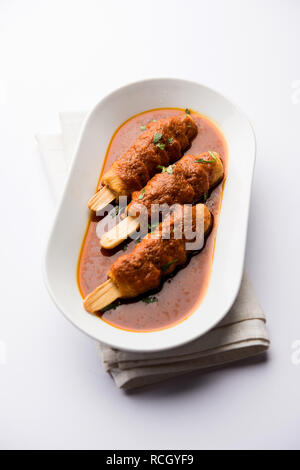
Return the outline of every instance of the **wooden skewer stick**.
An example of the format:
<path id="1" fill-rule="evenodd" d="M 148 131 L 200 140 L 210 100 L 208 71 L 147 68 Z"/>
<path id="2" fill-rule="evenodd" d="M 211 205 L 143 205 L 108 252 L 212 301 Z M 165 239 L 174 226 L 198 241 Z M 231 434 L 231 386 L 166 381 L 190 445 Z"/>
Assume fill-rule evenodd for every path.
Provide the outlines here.
<path id="1" fill-rule="evenodd" d="M 89 294 L 87 296 L 83 301 L 84 307 L 88 312 L 93 313 L 105 307 L 113 302 L 120 297 L 120 292 L 117 286 L 113 282 L 113 281 L 109 279 L 102 284 Z"/>
<path id="2" fill-rule="evenodd" d="M 88 205 L 89 209 L 95 211 L 95 212 L 104 208 L 111 202 L 115 199 L 115 195 L 114 194 L 108 187 L 104 186 L 104 187 L 97 191 L 91 199 L 89 200 Z"/>
<path id="3" fill-rule="evenodd" d="M 139 228 L 140 224 L 139 219 L 136 217 L 129 216 L 124 219 L 118 224 L 110 230 L 103 235 L 100 241 L 102 247 L 106 249 L 111 249 L 115 247 L 125 240 Z"/>

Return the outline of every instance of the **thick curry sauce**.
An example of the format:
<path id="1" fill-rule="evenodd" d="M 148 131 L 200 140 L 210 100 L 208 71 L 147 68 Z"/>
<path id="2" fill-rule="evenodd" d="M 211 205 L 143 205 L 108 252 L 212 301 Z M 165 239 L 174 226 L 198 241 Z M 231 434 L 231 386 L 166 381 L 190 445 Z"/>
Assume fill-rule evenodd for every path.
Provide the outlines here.
<path id="1" fill-rule="evenodd" d="M 143 331 L 149 331 L 166 328 L 183 320 L 195 311 L 204 297 L 209 281 L 212 265 L 215 239 L 224 183 L 220 183 L 210 194 L 206 202 L 214 217 L 214 225 L 202 251 L 191 258 L 186 266 L 176 272 L 172 278 L 166 280 L 159 291 L 148 293 L 141 298 L 126 300 L 121 300 L 111 308 L 99 314 L 101 319 L 116 327 L 128 330 Z M 111 265 L 125 250 L 128 254 L 136 246 L 136 242 L 132 240 L 127 241 L 113 250 L 107 251 L 100 247 L 99 240 L 96 233 L 96 227 L 98 223 L 105 223 L 105 217 L 102 219 L 93 215 L 89 222 L 79 258 L 77 276 L 79 289 L 83 297 L 105 281 Z M 137 115 L 125 122 L 115 133 L 110 142 L 101 174 L 108 170 L 112 163 L 128 150 L 135 140 L 143 131 L 145 125 L 152 120 L 157 120 L 184 112 L 180 109 L 156 109 Z M 227 147 L 224 137 L 215 125 L 205 117 L 193 112 L 191 114 L 198 127 L 198 133 L 191 146 L 185 153 L 196 155 L 208 150 L 217 151 L 222 159 L 226 176 L 227 168 Z M 114 216 L 116 223 L 120 220 L 118 216 Z"/>

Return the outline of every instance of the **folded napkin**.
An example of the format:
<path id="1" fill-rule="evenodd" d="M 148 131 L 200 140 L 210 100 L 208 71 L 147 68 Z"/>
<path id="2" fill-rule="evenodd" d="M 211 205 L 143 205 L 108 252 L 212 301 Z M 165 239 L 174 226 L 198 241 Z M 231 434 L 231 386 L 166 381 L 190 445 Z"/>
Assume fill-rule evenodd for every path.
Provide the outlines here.
<path id="1" fill-rule="evenodd" d="M 244 273 L 239 293 L 231 310 L 217 326 L 200 338 L 183 346 L 169 350 L 155 353 L 134 353 L 114 349 L 102 343 L 97 344 L 102 363 L 106 371 L 110 373 L 118 387 L 127 390 L 158 382 L 194 371 L 204 370 L 259 354 L 267 350 L 270 344 L 266 325 L 266 318 L 258 302 L 246 272 Z M 61 135 L 43 135 L 39 134 L 36 136 L 47 177 L 55 201 L 58 199 L 63 188 L 67 170 L 72 158 L 77 137 L 80 130 L 85 113 L 60 113 Z"/>

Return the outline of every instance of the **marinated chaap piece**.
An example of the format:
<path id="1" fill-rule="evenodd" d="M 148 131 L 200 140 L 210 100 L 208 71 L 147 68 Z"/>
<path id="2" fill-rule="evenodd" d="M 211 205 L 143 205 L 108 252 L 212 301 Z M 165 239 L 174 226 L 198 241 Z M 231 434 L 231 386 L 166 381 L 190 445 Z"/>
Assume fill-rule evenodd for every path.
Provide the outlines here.
<path id="1" fill-rule="evenodd" d="M 198 238 L 202 239 L 201 247 L 196 244 L 197 251 L 203 247 L 204 238 L 210 231 L 212 224 L 212 216 L 208 208 L 203 204 L 199 204 L 193 207 L 188 206 L 184 207 L 178 205 L 176 211 L 171 213 L 153 232 L 148 234 L 135 248 L 130 254 L 124 254 L 113 263 L 108 274 L 109 279 L 98 287 L 84 299 L 84 307 L 89 312 L 95 312 L 101 310 L 118 298 L 132 298 L 159 287 L 164 277 L 171 274 L 177 267 L 186 264 L 188 249 L 187 244 Z"/>
<path id="2" fill-rule="evenodd" d="M 159 206 L 166 204 L 168 208 L 174 204 L 192 204 L 206 199 L 209 191 L 214 187 L 223 179 L 224 173 L 223 165 L 219 155 L 215 152 L 209 151 L 196 156 L 190 155 L 186 155 L 179 160 L 176 164 L 161 168 L 161 173 L 155 175 L 146 185 L 142 190 L 133 192 L 131 202 L 127 207 L 127 212 L 128 216 L 116 226 L 102 236 L 101 240 L 101 244 L 104 248 L 109 249 L 113 248 L 119 244 L 138 229 L 140 225 L 139 215 L 146 212 L 149 218 L 155 214 L 155 210 L 159 210 Z"/>
<path id="3" fill-rule="evenodd" d="M 103 187 L 89 200 L 89 209 L 96 211 L 106 206 L 109 202 L 122 196 L 130 196 L 135 191 L 142 189 L 150 178 L 159 171 L 161 166 L 167 166 L 173 163 L 179 159 L 185 150 L 189 147 L 192 140 L 197 134 L 197 127 L 191 115 L 187 113 L 149 123 L 146 127 L 146 131 L 142 133 L 128 151 L 118 160 L 114 162 L 110 168 L 104 175 L 102 181 Z"/>

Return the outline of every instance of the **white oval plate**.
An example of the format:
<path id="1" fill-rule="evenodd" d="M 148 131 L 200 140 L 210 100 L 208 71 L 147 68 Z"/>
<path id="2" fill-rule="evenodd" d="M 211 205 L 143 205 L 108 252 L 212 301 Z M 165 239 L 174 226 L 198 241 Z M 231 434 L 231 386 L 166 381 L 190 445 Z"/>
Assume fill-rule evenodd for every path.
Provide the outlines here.
<path id="1" fill-rule="evenodd" d="M 45 278 L 48 289 L 56 305 L 71 322 L 93 338 L 119 349 L 143 352 L 157 351 L 178 346 L 195 339 L 205 333 L 217 324 L 230 309 L 238 293 L 243 269 L 252 178 L 255 159 L 255 138 L 251 125 L 244 115 L 229 101 L 218 93 L 200 84 L 178 79 L 152 79 L 134 83 L 121 88 L 112 93 L 98 103 L 86 119 L 66 185 L 57 213 L 48 243 L 45 261 Z M 219 222 L 212 272 L 206 295 L 199 307 L 189 318 L 175 326 L 160 331 L 150 332 L 135 332 L 125 331 L 111 326 L 97 317 L 89 314 L 84 310 L 76 281 L 76 271 L 78 256 L 88 219 L 87 201 L 94 191 L 110 139 L 117 128 L 129 118 L 143 111 L 162 107 L 190 108 L 206 116 L 215 122 L 223 133 L 228 144 L 229 160 L 228 173 Z"/>

